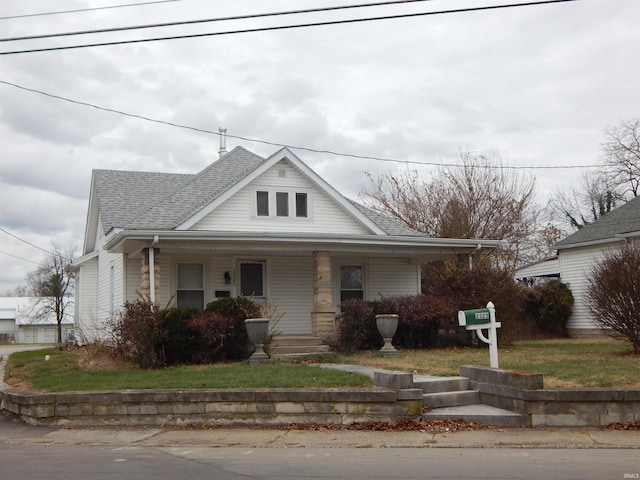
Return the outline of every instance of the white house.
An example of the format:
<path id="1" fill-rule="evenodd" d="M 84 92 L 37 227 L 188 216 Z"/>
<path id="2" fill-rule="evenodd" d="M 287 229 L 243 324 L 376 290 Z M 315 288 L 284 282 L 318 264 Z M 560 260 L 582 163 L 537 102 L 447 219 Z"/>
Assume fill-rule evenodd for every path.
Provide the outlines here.
<path id="1" fill-rule="evenodd" d="M 344 197 L 286 148 L 265 159 L 237 146 L 197 174 L 180 174 L 95 170 L 92 176 L 83 256 L 75 260 L 72 267 L 76 274 L 76 323 L 81 336 L 97 338 L 105 321 L 127 301 L 135 301 L 141 293 L 160 305 L 196 306 L 200 308 L 219 297 L 251 296 L 278 306 L 278 313 L 285 313 L 277 328 L 284 335 L 327 337 L 334 332 L 336 314 L 341 300 L 348 298 L 378 299 L 382 296 L 420 293 L 420 264 L 454 255 L 470 253 L 479 248 L 497 248 L 498 240 L 443 239 L 425 236 Z"/>
<path id="2" fill-rule="evenodd" d="M 523 267 L 516 272 L 516 277 L 520 279 L 534 277 L 555 276 L 568 285 L 571 290 L 575 300 L 573 312 L 567 326 L 571 336 L 584 336 L 598 334 L 598 328 L 591 312 L 585 302 L 590 272 L 594 265 L 603 258 L 606 253 L 623 247 L 628 244 L 638 244 L 640 240 L 640 198 L 635 198 L 555 244 L 552 249 L 557 250 L 557 256 Z"/>
<path id="3" fill-rule="evenodd" d="M 57 321 L 54 314 L 42 316 L 38 314 L 38 303 L 43 301 L 43 297 L 0 297 L 0 344 L 7 343 L 55 343 L 57 339 Z M 62 323 L 62 338 L 67 339 L 73 335 L 74 321 L 69 315 Z"/>

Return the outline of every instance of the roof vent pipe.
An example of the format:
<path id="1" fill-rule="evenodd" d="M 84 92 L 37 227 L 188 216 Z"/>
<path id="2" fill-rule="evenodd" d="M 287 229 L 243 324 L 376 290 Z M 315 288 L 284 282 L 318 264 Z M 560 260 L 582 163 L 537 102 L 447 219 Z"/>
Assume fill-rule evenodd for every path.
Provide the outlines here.
<path id="1" fill-rule="evenodd" d="M 227 129 L 225 128 L 220 127 L 219 129 L 220 147 L 219 154 L 219 158 L 223 157 L 227 152 L 226 147 L 226 133 Z"/>

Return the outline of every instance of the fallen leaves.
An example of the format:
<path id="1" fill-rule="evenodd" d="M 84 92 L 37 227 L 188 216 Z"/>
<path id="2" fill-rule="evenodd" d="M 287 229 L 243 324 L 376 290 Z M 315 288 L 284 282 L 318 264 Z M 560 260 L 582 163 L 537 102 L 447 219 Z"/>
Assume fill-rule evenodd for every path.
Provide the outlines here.
<path id="1" fill-rule="evenodd" d="M 606 428 L 604 429 L 619 430 L 640 430 L 640 420 L 637 420 L 628 422 L 620 423 L 613 423 L 603 428 Z"/>
<path id="2" fill-rule="evenodd" d="M 380 422 L 370 421 L 366 422 L 346 424 L 340 424 L 330 423 L 326 424 L 314 423 L 287 424 L 278 426 L 268 427 L 261 426 L 252 428 L 256 429 L 263 429 L 272 428 L 280 430 L 334 431 L 378 431 L 383 432 L 416 431 L 428 433 L 439 433 L 488 429 L 496 428 L 494 426 L 454 419 L 443 419 L 426 421 L 422 420 L 405 419 L 400 421 Z"/>

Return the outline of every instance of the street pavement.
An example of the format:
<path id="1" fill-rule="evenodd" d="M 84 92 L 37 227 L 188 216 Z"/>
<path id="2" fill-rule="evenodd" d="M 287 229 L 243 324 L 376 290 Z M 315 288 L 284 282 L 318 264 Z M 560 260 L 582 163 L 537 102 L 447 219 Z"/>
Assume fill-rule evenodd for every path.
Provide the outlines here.
<path id="1" fill-rule="evenodd" d="M 154 447 L 189 446 L 258 448 L 294 448 L 305 447 L 328 448 L 523 448 L 583 449 L 587 448 L 640 449 L 640 430 L 615 430 L 592 427 L 578 428 L 574 427 L 498 428 L 449 432 L 407 431 L 315 430 L 240 427 L 220 428 L 128 428 L 124 427 L 84 428 L 33 426 L 17 422 L 4 415 L 0 415 L 0 443 L 17 444 L 96 445 Z M 4 359 L 7 355 L 25 346 L 0 346 L 0 379 L 3 374 Z M 29 349 L 42 347 L 28 346 Z"/>

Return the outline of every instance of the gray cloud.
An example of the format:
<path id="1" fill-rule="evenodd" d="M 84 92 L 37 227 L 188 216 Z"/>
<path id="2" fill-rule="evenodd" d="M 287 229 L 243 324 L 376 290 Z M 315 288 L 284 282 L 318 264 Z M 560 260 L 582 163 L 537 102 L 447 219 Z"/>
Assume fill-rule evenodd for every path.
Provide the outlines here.
<path id="1" fill-rule="evenodd" d="M 622 119 L 637 117 L 639 92 L 637 53 L 640 35 L 635 19 L 640 18 L 640 1 L 622 0 L 611 2 L 582 2 L 400 20 L 0 57 L 0 79 L 84 102 L 213 131 L 226 125 L 228 134 L 314 148 L 415 161 L 451 161 L 463 149 L 498 152 L 509 163 L 534 167 L 557 164 L 575 165 L 597 162 L 603 128 Z M 158 124 L 71 104 L 0 84 L 0 226 L 35 244 L 48 248 L 52 240 L 61 246 L 82 244 L 91 170 L 95 168 L 196 172 L 217 158 L 218 136 Z M 300 2 L 277 0 L 269 2 L 219 0 L 215 2 L 190 2 L 3 21 L 3 36 L 85 29 L 300 8 Z M 409 166 L 299 151 L 300 157 L 342 192 L 355 199 L 366 183 L 365 170 L 375 175 Z M 451 8 L 452 2 L 440 1 L 348 13 L 183 27 L 155 32 L 121 32 L 100 39 L 222 30 L 236 27 Z M 582 171 L 536 171 L 541 202 L 556 189 L 576 183 Z M 21 283 L 32 264 L 0 254 L 0 293 Z M 41 252 L 0 232 L 0 250 L 29 259 L 38 258 Z M 3 44 L 5 49 L 82 42 L 84 37 Z M 0 2 L 0 15 L 30 13 L 35 3 Z M 271 155 L 278 147 L 229 139 L 228 147 L 241 144 L 261 155 Z M 92 6 L 87 0 L 58 1 L 56 10 Z M 488 4 L 487 0 L 460 0 L 454 7 Z"/>

